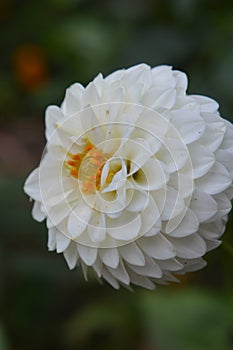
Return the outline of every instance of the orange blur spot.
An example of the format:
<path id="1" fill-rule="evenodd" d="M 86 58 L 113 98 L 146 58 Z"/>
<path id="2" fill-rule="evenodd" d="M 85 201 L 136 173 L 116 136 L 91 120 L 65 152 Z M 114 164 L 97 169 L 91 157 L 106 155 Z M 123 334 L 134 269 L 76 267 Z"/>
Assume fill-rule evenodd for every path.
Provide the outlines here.
<path id="1" fill-rule="evenodd" d="M 13 67 L 17 78 L 21 85 L 28 90 L 34 90 L 38 88 L 44 84 L 48 79 L 48 69 L 47 64 L 43 50 L 37 45 L 26 44 L 21 46 L 17 48 L 13 55 Z"/>

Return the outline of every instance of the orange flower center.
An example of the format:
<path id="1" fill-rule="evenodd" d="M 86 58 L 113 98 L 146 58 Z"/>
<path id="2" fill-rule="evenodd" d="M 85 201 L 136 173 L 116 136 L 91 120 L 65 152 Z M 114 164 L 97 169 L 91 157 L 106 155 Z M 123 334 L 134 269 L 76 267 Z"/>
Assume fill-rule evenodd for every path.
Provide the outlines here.
<path id="1" fill-rule="evenodd" d="M 68 169 L 70 174 L 74 177 L 79 179 L 82 183 L 82 192 L 86 194 L 94 194 L 95 192 L 100 190 L 101 186 L 101 177 L 103 168 L 106 162 L 110 158 L 110 154 L 104 153 L 96 148 L 93 144 L 87 143 L 82 153 L 70 154 L 70 160 L 66 161 L 66 166 Z M 105 182 L 108 184 L 110 183 L 115 173 L 111 169 L 108 174 Z"/>

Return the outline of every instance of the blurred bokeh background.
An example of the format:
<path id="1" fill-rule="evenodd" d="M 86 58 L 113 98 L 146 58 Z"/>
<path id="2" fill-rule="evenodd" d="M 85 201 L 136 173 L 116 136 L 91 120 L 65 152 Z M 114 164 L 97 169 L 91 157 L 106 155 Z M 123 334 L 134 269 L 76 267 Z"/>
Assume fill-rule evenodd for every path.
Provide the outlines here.
<path id="1" fill-rule="evenodd" d="M 151 292 L 136 288 L 134 293 L 125 290 L 115 291 L 107 284 L 99 285 L 90 273 L 88 284 L 78 269 L 70 272 L 62 256 L 55 253 L 48 253 L 46 248 L 47 234 L 44 224 L 38 224 L 32 220 L 30 212 L 31 204 L 22 189 L 24 180 L 28 174 L 39 162 L 44 145 L 44 110 L 50 104 L 60 104 L 66 87 L 77 81 L 85 85 L 100 72 L 105 75 L 116 69 L 143 62 L 153 65 L 168 64 L 186 72 L 190 79 L 188 92 L 208 95 L 220 101 L 220 113 L 230 120 L 233 114 L 233 2 L 224 0 L 105 0 L 101 1 L 87 0 L 0 0 L 0 49 L 0 114 L 1 120 L 0 143 L 0 158 L 1 164 L 0 187 L 1 238 L 0 247 L 0 350 L 72 350 L 81 349 L 190 350 L 233 350 L 233 223 L 230 219 L 221 248 L 207 254 L 208 265 L 203 271 L 187 274 L 180 284 L 163 287 Z"/>

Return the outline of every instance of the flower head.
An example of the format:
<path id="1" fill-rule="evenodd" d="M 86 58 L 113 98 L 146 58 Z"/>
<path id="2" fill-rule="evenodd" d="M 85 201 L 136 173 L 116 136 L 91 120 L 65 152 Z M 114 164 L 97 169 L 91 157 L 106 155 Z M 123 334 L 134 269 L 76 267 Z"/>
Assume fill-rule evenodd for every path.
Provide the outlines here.
<path id="1" fill-rule="evenodd" d="M 202 268 L 205 264 L 202 256 L 208 251 L 217 247 L 224 230 L 233 195 L 233 126 L 219 115 L 217 102 L 207 97 L 186 94 L 187 84 L 186 75 L 167 66 L 149 67 L 146 63 L 124 70 L 119 70 L 105 78 L 100 74 L 85 88 L 77 83 L 68 88 L 61 107 L 49 106 L 46 112 L 46 129 L 47 145 L 39 167 L 30 174 L 25 184 L 25 191 L 35 201 L 31 215 L 38 221 L 46 219 L 48 230 L 48 249 L 62 252 L 71 269 L 80 264 L 85 274 L 88 266 L 92 267 L 98 276 L 103 278 L 116 288 L 122 285 L 136 284 L 148 288 L 154 288 L 155 284 L 174 280 L 172 273 L 184 273 Z"/>

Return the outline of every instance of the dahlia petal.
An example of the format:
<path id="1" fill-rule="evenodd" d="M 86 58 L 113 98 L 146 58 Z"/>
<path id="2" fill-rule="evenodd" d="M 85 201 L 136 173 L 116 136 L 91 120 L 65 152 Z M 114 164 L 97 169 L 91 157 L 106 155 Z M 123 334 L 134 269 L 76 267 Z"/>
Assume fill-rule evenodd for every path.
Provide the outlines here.
<path id="1" fill-rule="evenodd" d="M 134 264 L 128 263 L 128 265 L 132 271 L 133 270 L 136 273 L 140 275 L 141 275 L 154 278 L 161 278 L 162 276 L 162 272 L 158 264 L 152 259 L 148 257 L 146 257 L 145 264 L 144 266 L 138 266 Z"/>
<path id="2" fill-rule="evenodd" d="M 218 240 L 206 240 L 205 243 L 206 241 L 207 252 L 212 250 L 215 249 L 220 246 L 222 242 Z"/>
<path id="3" fill-rule="evenodd" d="M 173 124 L 177 130 L 177 131 L 186 145 L 191 143 L 197 140 L 201 137 L 205 130 L 205 124 L 203 119 L 194 111 L 182 110 L 178 109 L 170 112 L 171 119 L 170 120 Z"/>
<path id="4" fill-rule="evenodd" d="M 219 194 L 218 194 L 213 197 L 217 204 L 218 208 L 218 209 L 215 215 L 211 218 L 210 217 L 210 222 L 213 221 L 215 221 L 227 215 L 230 211 L 232 207 L 231 202 L 225 193 L 221 193 Z M 208 223 L 208 220 L 207 221 Z"/>
<path id="5" fill-rule="evenodd" d="M 153 108 L 157 108 L 161 107 L 164 109 L 169 109 L 173 107 L 175 103 L 176 93 L 173 88 L 169 88 L 171 89 L 168 89 L 159 96 L 157 97 L 159 98 L 155 99 L 153 104 L 152 105 Z"/>
<path id="6" fill-rule="evenodd" d="M 82 271 L 85 281 L 88 281 L 88 265 L 85 264 L 81 258 L 80 260 L 80 264 Z"/>
<path id="7" fill-rule="evenodd" d="M 39 168 L 36 168 L 36 169 L 32 171 L 25 182 L 24 186 L 24 190 L 27 194 L 29 196 L 36 201 L 42 202 L 41 201 L 41 193 L 39 185 Z"/>
<path id="8" fill-rule="evenodd" d="M 170 258 L 172 259 L 162 260 L 157 260 L 156 258 L 156 261 L 158 265 L 162 270 L 173 271 L 178 271 L 182 269 L 183 269 L 183 264 L 182 264 L 177 260 L 174 258 Z"/>
<path id="9" fill-rule="evenodd" d="M 107 267 L 107 268 L 112 275 L 118 280 L 123 283 L 127 285 L 129 285 L 130 281 L 130 279 L 128 274 L 125 268 L 123 263 L 122 263 L 120 259 L 119 265 L 114 269 L 110 267 Z"/>
<path id="10" fill-rule="evenodd" d="M 41 206 L 43 205 L 39 202 L 35 201 L 33 205 L 32 214 L 33 219 L 39 222 L 43 221 L 46 218 L 46 214 L 42 211 Z"/>
<path id="11" fill-rule="evenodd" d="M 121 216 L 120 217 L 115 219 L 107 220 L 107 233 L 114 239 L 126 241 L 134 239 L 138 236 L 141 226 L 141 215 L 133 215 L 129 212 L 123 212 Z M 132 229 L 133 226 L 133 231 Z"/>
<path id="12" fill-rule="evenodd" d="M 221 219 L 220 219 L 210 223 L 205 223 L 201 225 L 200 224 L 199 232 L 202 237 L 206 240 L 211 240 L 218 239 L 222 234 L 224 227 Z"/>
<path id="13" fill-rule="evenodd" d="M 202 115 L 204 119 L 206 124 L 206 130 L 204 134 L 202 136 L 200 140 L 201 144 L 208 150 L 208 149 L 213 152 L 214 152 L 219 148 L 223 141 L 226 130 L 226 125 L 224 121 L 219 118 L 216 118 L 216 115 L 208 114 L 206 113 Z M 212 136 L 214 133 L 215 137 L 213 138 Z"/>
<path id="14" fill-rule="evenodd" d="M 77 249 L 80 257 L 87 266 L 92 266 L 95 261 L 97 257 L 97 249 L 92 247 L 85 246 L 80 244 L 77 244 Z"/>
<path id="15" fill-rule="evenodd" d="M 225 124 L 227 128 L 225 133 L 224 138 L 221 145 L 221 149 L 226 149 L 224 150 L 231 149 L 233 146 L 233 125 L 228 121 L 224 119 Z"/>
<path id="16" fill-rule="evenodd" d="M 173 244 L 176 250 L 177 256 L 181 258 L 190 259 L 197 258 L 203 256 L 206 252 L 206 246 L 205 242 L 201 237 L 200 235 L 196 234 L 192 234 L 189 236 L 176 238 L 174 237 L 169 237 L 170 242 Z"/>
<path id="17" fill-rule="evenodd" d="M 216 158 L 216 160 L 220 163 L 226 168 L 229 173 L 232 179 L 233 175 L 233 146 L 231 149 L 227 150 L 218 149 L 215 154 Z"/>
<path id="18" fill-rule="evenodd" d="M 103 269 L 103 264 L 101 260 L 101 258 L 100 260 L 97 256 L 97 258 L 93 265 L 92 266 L 98 277 L 101 278 L 102 273 Z"/>
<path id="19" fill-rule="evenodd" d="M 55 106 L 49 106 L 46 110 L 45 115 L 46 133 L 46 139 L 48 140 L 52 137 L 50 136 L 54 137 L 53 134 L 57 126 L 57 123 L 64 119 L 64 115 L 62 111 L 59 107 Z"/>
<path id="20" fill-rule="evenodd" d="M 170 220 L 172 219 L 183 212 L 185 209 L 185 204 L 183 198 L 180 197 L 180 195 L 179 191 L 177 191 L 170 187 L 167 187 L 167 189 L 165 201 L 162 213 L 161 212 L 162 220 Z"/>
<path id="21" fill-rule="evenodd" d="M 62 108 L 65 114 L 69 116 L 75 114 L 73 113 L 77 113 L 82 107 L 82 105 L 81 98 L 84 91 L 84 89 L 82 85 L 80 84 L 75 84 L 66 90 L 66 93 L 63 105 L 62 104 Z"/>
<path id="22" fill-rule="evenodd" d="M 229 187 L 232 181 L 228 172 L 224 166 L 220 163 L 219 162 L 215 162 L 215 163 L 208 173 L 202 177 L 196 180 L 196 184 L 199 189 L 204 191 L 210 194 L 217 194 L 223 191 Z"/>
<path id="23" fill-rule="evenodd" d="M 219 107 L 219 104 L 214 100 L 206 96 L 200 95 L 191 95 L 191 97 L 197 101 L 200 105 L 201 107 L 201 111 L 204 112 L 208 112 L 213 113 L 217 111 Z"/>
<path id="24" fill-rule="evenodd" d="M 71 212 L 68 219 L 68 231 L 72 238 L 76 238 L 82 234 L 86 227 L 87 226 L 92 214 L 92 210 L 89 206 L 88 207 L 84 201 L 80 200 L 78 204 Z"/>
<path id="25" fill-rule="evenodd" d="M 104 248 L 100 248 L 98 251 L 99 255 L 100 258 L 105 265 L 112 268 L 116 268 L 119 264 L 119 254 L 117 249 L 115 248 L 107 248 L 109 249 Z"/>
<path id="26" fill-rule="evenodd" d="M 145 209 L 148 204 L 149 197 L 148 193 L 144 191 L 134 190 L 133 195 L 131 199 L 129 204 L 127 206 L 127 211 L 138 212 L 142 211 Z"/>
<path id="27" fill-rule="evenodd" d="M 201 269 L 206 266 L 207 263 L 201 258 L 197 258 L 193 259 L 188 259 L 186 260 L 182 259 L 178 259 L 180 260 L 183 265 L 184 263 L 184 269 L 183 267 L 182 273 L 191 272 Z"/>
<path id="28" fill-rule="evenodd" d="M 196 190 L 193 192 L 193 196 L 190 203 L 190 208 L 195 214 L 198 218 L 201 223 L 209 219 L 214 216 L 218 209 L 217 204 L 213 197 L 207 193 L 203 192 L 200 191 L 200 190 Z"/>
<path id="29" fill-rule="evenodd" d="M 93 110 L 93 108 L 88 108 L 84 110 L 80 116 L 83 129 L 84 131 L 85 129 L 85 135 L 92 144 L 99 144 L 104 138 L 104 136 L 103 129 L 100 127 L 99 122 Z"/>
<path id="30" fill-rule="evenodd" d="M 156 158 L 164 163 L 168 172 L 171 173 L 178 171 L 190 160 L 190 157 L 186 146 L 180 136 L 177 139 L 178 135 L 172 135 L 172 137 L 167 137 L 164 139 L 163 146 L 156 154 Z M 174 129 L 172 129 L 172 134 L 174 131 Z"/>
<path id="31" fill-rule="evenodd" d="M 92 242 L 100 242 L 104 240 L 106 236 L 105 216 L 104 214 L 99 212 L 95 211 L 92 215 L 87 228 L 88 234 Z"/>
<path id="32" fill-rule="evenodd" d="M 215 162 L 215 158 L 214 154 L 201 145 L 196 143 L 189 145 L 189 147 L 188 147 L 192 163 L 194 179 L 200 178 L 201 177 L 207 173 L 213 166 Z"/>
<path id="33" fill-rule="evenodd" d="M 169 234 L 169 236 L 174 237 L 183 237 L 188 235 L 197 231 L 199 227 L 199 221 L 197 217 L 193 211 L 189 209 L 187 209 L 186 213 L 183 213 L 186 215 L 179 216 L 173 219 L 168 222 L 164 223 L 163 232 Z"/>
<path id="34" fill-rule="evenodd" d="M 113 288 L 118 289 L 120 288 L 120 286 L 116 278 L 114 278 L 112 274 L 106 269 L 103 269 L 102 274 L 103 277 Z"/>
<path id="35" fill-rule="evenodd" d="M 133 182 L 137 188 L 147 191 L 150 191 L 157 190 L 165 186 L 166 183 L 168 179 L 168 175 L 165 172 L 162 166 L 162 163 L 154 158 L 151 158 L 147 160 L 147 161 L 136 174 L 134 174 L 133 178 Z"/>
<path id="36" fill-rule="evenodd" d="M 140 275 L 140 276 L 136 273 L 130 270 L 129 269 L 128 273 L 130 277 L 131 282 L 136 285 L 147 289 L 152 290 L 156 288 L 155 284 L 148 278 L 144 276 Z"/>
<path id="37" fill-rule="evenodd" d="M 187 75 L 183 72 L 177 71 L 179 70 L 174 70 L 173 73 L 174 78 L 175 76 L 176 82 L 176 88 L 178 88 L 182 90 L 184 94 L 186 92 L 188 83 Z"/>
<path id="38" fill-rule="evenodd" d="M 90 82 L 84 91 L 83 96 L 84 106 L 88 106 L 89 105 L 94 106 L 92 105 L 97 105 L 101 102 L 100 97 L 100 96 L 96 87 L 94 83 L 95 82 Z"/>
<path id="39" fill-rule="evenodd" d="M 67 237 L 62 233 L 58 230 L 57 229 L 56 236 L 56 243 L 57 253 L 60 253 L 65 251 L 69 245 L 70 243 L 70 239 Z"/>
<path id="40" fill-rule="evenodd" d="M 56 249 L 56 237 L 57 229 L 55 227 L 51 227 L 48 231 L 48 244 L 47 242 L 48 250 L 51 251 L 52 251 Z"/>
<path id="41" fill-rule="evenodd" d="M 141 213 L 141 218 L 142 222 L 141 227 L 141 235 L 148 236 L 154 235 L 158 233 L 160 231 L 161 227 L 161 214 L 159 209 L 153 197 L 149 194 L 149 200 L 148 204 L 145 208 Z"/>
<path id="42" fill-rule="evenodd" d="M 137 242 L 141 249 L 152 258 L 164 260 L 175 257 L 176 253 L 175 249 L 172 243 L 161 234 L 157 234 L 156 236 L 147 238 L 140 238 Z"/>
<path id="43" fill-rule="evenodd" d="M 70 269 L 70 270 L 74 268 L 76 266 L 78 258 L 78 254 L 76 244 L 77 243 L 71 242 L 67 249 L 63 252 L 63 254 L 68 265 Z"/>
<path id="44" fill-rule="evenodd" d="M 143 110 L 136 122 L 135 125 L 136 123 L 135 129 L 139 131 L 141 130 L 145 132 L 147 132 L 143 134 L 146 135 L 146 141 L 149 136 L 150 136 L 161 141 L 162 141 L 169 128 L 170 124 L 169 125 L 169 120 L 163 115 L 154 110 L 148 109 L 144 110 Z"/>
<path id="45" fill-rule="evenodd" d="M 132 242 L 124 246 L 119 247 L 119 253 L 122 258 L 127 262 L 134 265 L 141 266 L 145 265 L 145 260 L 144 256 L 142 252 L 135 243 Z"/>
<path id="46" fill-rule="evenodd" d="M 46 203 L 44 203 L 45 209 L 47 216 L 49 218 L 49 222 L 47 219 L 47 227 L 56 226 L 62 222 L 70 213 L 72 211 L 72 207 L 70 204 L 61 202 L 63 203 L 61 203 L 56 205 L 57 206 L 51 207 L 47 206 Z"/>

